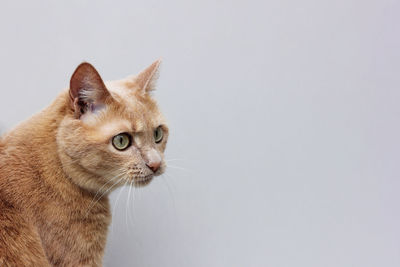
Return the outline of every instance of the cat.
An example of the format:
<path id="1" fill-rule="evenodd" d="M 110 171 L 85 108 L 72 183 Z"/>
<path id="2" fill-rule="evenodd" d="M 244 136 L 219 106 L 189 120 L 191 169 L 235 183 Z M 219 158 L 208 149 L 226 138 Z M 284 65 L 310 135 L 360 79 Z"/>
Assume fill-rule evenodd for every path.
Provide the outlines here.
<path id="1" fill-rule="evenodd" d="M 127 184 L 134 186 L 144 186 L 150 183 L 153 177 L 163 173 L 166 167 L 164 156 L 169 131 L 165 120 L 151 94 L 155 87 L 160 63 L 159 59 L 137 75 L 116 81 L 104 82 L 97 71 L 91 64 L 84 62 L 77 67 L 70 80 L 70 87 L 59 95 L 51 105 L 7 133 L 0 140 L 0 266 L 101 266 L 108 229 L 111 219 L 108 193 L 117 187 Z"/>

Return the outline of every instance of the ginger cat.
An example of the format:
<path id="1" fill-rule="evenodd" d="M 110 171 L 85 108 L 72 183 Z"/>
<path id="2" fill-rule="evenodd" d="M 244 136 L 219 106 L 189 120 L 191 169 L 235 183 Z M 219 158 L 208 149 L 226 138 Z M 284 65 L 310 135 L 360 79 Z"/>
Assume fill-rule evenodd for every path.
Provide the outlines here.
<path id="1" fill-rule="evenodd" d="M 21 124 L 0 139 L 0 266 L 101 266 L 108 228 L 111 219 L 108 193 L 117 187 L 126 184 L 141 186 L 148 184 L 154 176 L 161 174 L 165 169 L 164 153 L 168 136 L 168 129 L 165 121 L 150 93 L 154 88 L 160 61 L 156 61 L 138 75 L 116 81 L 104 82 L 94 67 L 88 63 L 83 63 L 77 67 L 71 78 L 69 90 L 62 92 L 50 106 Z"/>

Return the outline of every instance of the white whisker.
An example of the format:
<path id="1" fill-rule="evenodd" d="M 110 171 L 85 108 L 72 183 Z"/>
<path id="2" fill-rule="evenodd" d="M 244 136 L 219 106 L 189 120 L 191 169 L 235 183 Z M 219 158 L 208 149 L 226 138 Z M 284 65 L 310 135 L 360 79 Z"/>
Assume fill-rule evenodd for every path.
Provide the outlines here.
<path id="1" fill-rule="evenodd" d="M 191 161 L 191 160 L 179 158 L 175 158 L 173 159 L 165 159 L 166 162 L 175 161 Z"/>
<path id="2" fill-rule="evenodd" d="M 162 179 L 164 182 L 166 186 L 170 196 L 171 197 L 174 210 L 175 216 L 177 216 L 176 205 L 175 198 L 169 185 L 167 180 L 164 175 L 167 175 L 165 174 L 160 177 L 164 178 Z"/>
<path id="3" fill-rule="evenodd" d="M 114 217 L 114 213 L 116 209 L 116 206 L 122 192 L 125 188 L 126 187 L 122 187 L 118 194 L 113 207 L 112 212 L 112 217 Z M 112 231 L 113 233 L 113 229 L 112 227 Z M 126 185 L 126 182 L 125 183 Z"/>
<path id="4" fill-rule="evenodd" d="M 133 209 L 133 203 L 132 205 L 132 209 L 129 207 L 131 202 L 131 193 L 133 185 L 134 184 L 131 184 L 129 189 L 128 198 L 128 202 L 129 200 L 128 205 L 128 220 L 132 225 L 132 227 L 134 223 L 132 218 L 131 213 Z M 132 194 L 133 196 L 134 194 L 134 190 Z"/>
<path id="5" fill-rule="evenodd" d="M 184 168 L 182 167 L 172 165 L 168 164 L 167 163 L 167 168 L 169 168 L 181 170 L 187 172 L 192 173 L 192 171 Z"/>
<path id="6" fill-rule="evenodd" d="M 130 187 L 128 184 L 129 188 L 129 189 L 127 189 L 128 191 L 128 195 L 126 196 L 125 211 L 125 217 L 126 227 L 129 233 L 130 230 L 128 224 L 128 212 L 129 202 L 129 198 Z M 125 185 L 126 187 L 126 184 Z"/>
<path id="7" fill-rule="evenodd" d="M 85 216 L 86 218 L 89 212 L 100 199 L 106 194 L 114 188 L 114 186 L 121 182 L 122 178 L 123 175 L 119 175 L 121 176 L 117 176 L 110 180 L 114 180 L 116 179 L 118 180 L 114 182 L 114 184 L 101 194 L 97 199 L 94 197 L 90 203 L 87 212 L 86 211 Z M 98 194 L 96 192 L 96 194 L 95 196 Z"/>

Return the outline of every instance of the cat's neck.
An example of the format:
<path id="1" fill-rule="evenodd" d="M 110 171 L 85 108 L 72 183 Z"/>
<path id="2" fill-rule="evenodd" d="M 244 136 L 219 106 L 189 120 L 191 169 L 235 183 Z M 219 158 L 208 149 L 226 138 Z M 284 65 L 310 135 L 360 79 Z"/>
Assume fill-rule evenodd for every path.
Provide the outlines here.
<path id="1" fill-rule="evenodd" d="M 35 186 L 40 184 L 54 191 L 54 193 L 70 199 L 71 195 L 88 195 L 89 198 L 93 193 L 77 185 L 65 170 L 61 161 L 57 144 L 57 131 L 60 124 L 65 116 L 72 116 L 73 114 L 69 107 L 69 98 L 67 92 L 62 92 L 51 105 L 22 123 L 5 135 L 2 141 L 4 145 L 5 164 L 12 164 L 14 169 L 19 169 L 27 174 L 21 179 L 34 179 L 37 183 L 33 181 L 26 181 L 32 188 L 26 188 L 19 186 L 18 190 L 27 191 L 34 189 Z"/>

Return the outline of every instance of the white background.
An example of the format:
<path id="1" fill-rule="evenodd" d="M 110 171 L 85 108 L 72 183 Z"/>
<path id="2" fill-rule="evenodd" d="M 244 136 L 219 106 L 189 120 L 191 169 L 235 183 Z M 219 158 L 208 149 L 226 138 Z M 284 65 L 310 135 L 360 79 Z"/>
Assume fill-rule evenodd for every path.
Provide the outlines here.
<path id="1" fill-rule="evenodd" d="M 166 175 L 158 178 L 148 187 L 136 190 L 124 188 L 111 194 L 113 214 L 104 266 L 199 267 L 239 266 L 303 267 L 400 266 L 400 140 L 400 30 L 400 2 L 392 0 L 357 0 L 189 1 L 3 1 L 0 8 L 0 123 L 4 131 L 48 105 L 67 84 L 74 69 L 83 60 L 93 63 L 105 79 L 116 79 L 138 72 L 159 57 L 164 58 L 156 96 L 170 124 L 171 134 L 167 151 L 170 167 Z"/>

